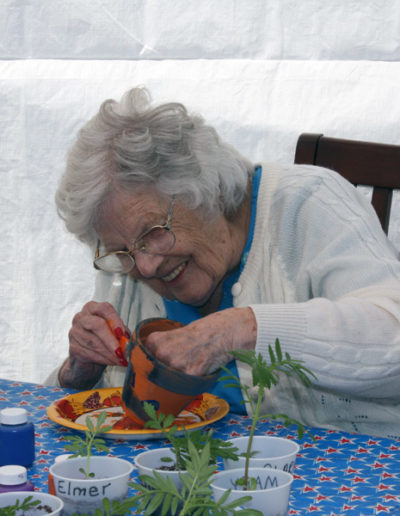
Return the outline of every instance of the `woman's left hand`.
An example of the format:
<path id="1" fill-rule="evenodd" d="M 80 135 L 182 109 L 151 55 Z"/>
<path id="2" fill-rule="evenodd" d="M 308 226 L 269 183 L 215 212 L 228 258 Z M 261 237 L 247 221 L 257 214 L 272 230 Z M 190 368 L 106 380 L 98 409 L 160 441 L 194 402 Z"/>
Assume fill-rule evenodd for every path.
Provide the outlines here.
<path id="1" fill-rule="evenodd" d="M 255 349 L 257 334 L 257 325 L 254 313 L 250 307 L 243 308 L 231 308 L 208 315 L 188 325 L 178 329 L 165 332 L 155 332 L 149 335 L 146 340 L 146 346 L 157 359 L 171 367 L 187 374 L 198 375 L 209 374 L 234 358 L 228 352 L 235 349 Z"/>

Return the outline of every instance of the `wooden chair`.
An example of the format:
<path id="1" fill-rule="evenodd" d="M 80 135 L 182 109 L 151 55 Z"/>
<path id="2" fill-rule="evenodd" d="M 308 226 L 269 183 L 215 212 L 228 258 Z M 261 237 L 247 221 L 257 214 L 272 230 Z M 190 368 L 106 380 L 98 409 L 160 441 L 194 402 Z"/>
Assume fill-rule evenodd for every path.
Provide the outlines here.
<path id="1" fill-rule="evenodd" d="M 373 187 L 372 204 L 387 235 L 388 231 L 393 189 L 400 189 L 400 146 L 325 137 L 321 134 L 304 133 L 299 136 L 295 154 L 295 163 L 316 165 L 335 170 L 354 185 L 365 185 Z"/>

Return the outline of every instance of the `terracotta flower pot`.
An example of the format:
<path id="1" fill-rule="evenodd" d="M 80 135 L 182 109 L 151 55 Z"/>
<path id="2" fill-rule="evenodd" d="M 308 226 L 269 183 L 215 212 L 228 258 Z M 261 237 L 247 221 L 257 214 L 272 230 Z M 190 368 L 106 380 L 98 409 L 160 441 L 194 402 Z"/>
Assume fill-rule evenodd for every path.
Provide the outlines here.
<path id="1" fill-rule="evenodd" d="M 150 402 L 160 412 L 177 416 L 185 406 L 194 400 L 196 396 L 205 392 L 213 385 L 219 374 L 219 370 L 211 375 L 203 376 L 187 375 L 164 364 L 152 356 L 146 348 L 146 339 L 153 332 L 172 330 L 183 326 L 181 323 L 163 318 L 153 318 L 142 321 L 138 324 L 127 351 L 128 365 L 122 395 L 122 404 L 128 416 L 137 424 L 142 425 L 149 419 L 144 410 L 144 402 Z"/>

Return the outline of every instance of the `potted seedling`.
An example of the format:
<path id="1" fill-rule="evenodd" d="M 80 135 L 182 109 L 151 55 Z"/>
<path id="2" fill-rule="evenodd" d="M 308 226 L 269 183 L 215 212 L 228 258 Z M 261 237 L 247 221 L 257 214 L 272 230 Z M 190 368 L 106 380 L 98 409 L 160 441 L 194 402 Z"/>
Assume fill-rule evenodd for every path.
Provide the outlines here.
<path id="1" fill-rule="evenodd" d="M 78 436 L 72 436 L 67 438 L 70 443 L 64 447 L 72 454 L 70 458 L 52 465 L 49 472 L 49 492 L 56 495 L 62 499 L 64 504 L 63 514 L 67 516 L 74 514 L 93 514 L 97 508 L 102 509 L 105 497 L 111 501 L 116 500 L 122 501 L 126 497 L 129 478 L 134 466 L 130 462 L 116 457 L 109 456 L 93 455 L 93 450 L 101 452 L 109 452 L 104 440 L 97 435 L 108 431 L 112 428 L 104 425 L 107 413 L 101 411 L 95 427 L 89 417 L 86 421 L 87 429 L 85 433 L 85 438 Z"/>
<path id="2" fill-rule="evenodd" d="M 0 516 L 56 516 L 60 514 L 63 507 L 63 503 L 62 500 L 52 495 L 46 493 L 25 491 L 14 491 L 0 494 Z"/>
<path id="3" fill-rule="evenodd" d="M 212 433 L 199 429 L 189 432 L 185 429 L 181 429 L 174 422 L 174 416 L 157 412 L 152 404 L 145 402 L 144 407 L 146 414 L 149 419 L 146 423 L 146 427 L 160 430 L 171 446 L 167 448 L 157 448 L 139 453 L 135 458 L 135 463 L 138 469 L 140 475 L 149 475 L 156 469 L 160 475 L 171 478 L 178 490 L 182 487 L 182 475 L 186 475 L 186 462 L 190 456 L 190 446 L 193 446 L 199 453 L 208 443 L 210 459 L 210 462 L 216 463 L 217 457 L 232 461 L 237 460 L 237 455 L 236 450 L 232 444 L 221 439 L 214 438 Z"/>
<path id="4" fill-rule="evenodd" d="M 74 513 L 73 516 L 124 516 L 127 514 L 131 514 L 130 509 L 136 505 L 136 501 L 132 502 L 132 498 L 127 498 L 122 501 L 116 500 L 109 500 L 107 497 L 102 500 L 102 508 L 96 508 L 94 512 L 89 514 L 87 513 L 82 513 L 80 514 Z"/>
<path id="5" fill-rule="evenodd" d="M 154 514 L 177 516 L 226 516 L 233 511 L 243 516 L 262 516 L 262 512 L 251 509 L 241 509 L 240 507 L 250 500 L 250 496 L 243 495 L 237 499 L 228 501 L 229 489 L 217 502 L 213 497 L 213 492 L 210 486 L 217 466 L 212 459 L 210 442 L 208 440 L 199 450 L 189 438 L 187 450 L 188 454 L 184 460 L 185 473 L 177 472 L 181 482 L 180 488 L 176 486 L 173 480 L 168 476 L 163 476 L 158 470 L 153 470 L 152 475 L 140 475 L 140 483 L 133 483 L 129 485 L 140 492 L 132 500 L 137 499 L 137 513 L 146 516 Z"/>
<path id="6" fill-rule="evenodd" d="M 241 383 L 239 378 L 231 373 L 228 369 L 224 368 L 227 375 L 220 379 L 230 381 L 226 386 L 239 388 L 243 391 L 244 403 L 249 404 L 252 415 L 252 422 L 249 435 L 246 440 L 241 466 L 234 469 L 228 469 L 216 475 L 211 485 L 216 499 L 225 494 L 227 489 L 232 488 L 228 500 L 242 496 L 244 491 L 252 495 L 252 500 L 245 506 L 254 507 L 262 507 L 264 515 L 286 514 L 289 493 L 293 477 L 288 471 L 283 471 L 282 463 L 274 469 L 272 457 L 253 453 L 267 448 L 271 437 L 265 436 L 255 437 L 256 428 L 259 421 L 265 418 L 283 420 L 286 427 L 292 424 L 297 425 L 297 432 L 300 440 L 306 431 L 302 423 L 289 417 L 285 414 L 261 414 L 261 407 L 265 389 L 269 389 L 274 385 L 279 385 L 279 374 L 295 377 L 307 386 L 311 384 L 310 377 L 315 377 L 311 371 L 302 365 L 301 361 L 294 359 L 287 353 L 283 355 L 278 338 L 275 343 L 275 350 L 269 345 L 270 364 L 267 363 L 261 354 L 257 354 L 252 350 L 238 350 L 230 352 L 236 359 L 250 366 L 252 374 L 252 385 L 258 391 L 254 400 L 251 394 L 251 387 Z M 266 439 L 264 444 L 258 442 L 257 450 L 252 449 L 255 438 L 259 440 Z M 252 465 L 260 458 L 264 467 L 253 468 Z M 232 439 L 231 443 L 236 444 L 236 440 Z M 296 448 L 291 453 L 294 462 L 293 453 Z M 258 499 L 262 501 L 258 506 Z M 231 466 L 226 460 L 225 464 Z M 240 443 L 242 449 L 244 443 Z"/>
<path id="7" fill-rule="evenodd" d="M 141 514 L 148 515 L 152 514 L 171 515 L 227 515 L 229 511 L 239 507 L 243 501 L 247 501 L 248 497 L 244 496 L 242 500 L 226 503 L 225 498 L 216 503 L 213 499 L 210 485 L 211 479 L 216 470 L 217 457 L 232 460 L 237 459 L 236 450 L 232 444 L 223 440 L 213 437 L 212 431 L 208 432 L 200 429 L 189 432 L 181 429 L 174 423 L 174 416 L 158 413 L 150 403 L 144 403 L 144 409 L 149 419 L 145 426 L 160 430 L 166 439 L 170 441 L 172 447 L 154 449 L 140 453 L 135 459 L 135 463 L 138 468 L 140 483 L 130 484 L 140 492 L 135 498 L 138 504 L 137 511 Z M 257 512 L 243 512 L 239 514 L 248 515 L 262 514 Z"/>
<path id="8" fill-rule="evenodd" d="M 201 450 L 208 442 L 210 447 L 210 461 L 215 463 L 218 457 L 233 460 L 237 460 L 237 450 L 231 443 L 219 438 L 214 438 L 210 432 L 201 429 L 193 430 L 190 432 L 186 429 L 180 429 L 174 421 L 174 416 L 157 412 L 151 403 L 145 402 L 144 409 L 149 419 L 146 423 L 144 427 L 160 430 L 163 435 L 171 444 L 171 449 L 172 456 L 164 456 L 161 461 L 162 465 L 161 469 L 180 470 L 185 470 L 185 462 L 189 455 L 189 442 L 193 444 L 197 450 Z M 161 448 L 161 453 L 165 452 L 165 448 Z M 165 467 L 169 462 L 169 468 Z"/>

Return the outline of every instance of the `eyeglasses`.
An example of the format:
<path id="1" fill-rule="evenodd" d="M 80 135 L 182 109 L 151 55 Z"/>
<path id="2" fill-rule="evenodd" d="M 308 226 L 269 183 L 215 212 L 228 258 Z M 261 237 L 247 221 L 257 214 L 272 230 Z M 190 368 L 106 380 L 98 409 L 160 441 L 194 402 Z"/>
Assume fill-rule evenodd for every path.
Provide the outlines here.
<path id="1" fill-rule="evenodd" d="M 105 253 L 100 256 L 100 240 L 98 240 L 93 264 L 95 269 L 113 273 L 128 273 L 135 267 L 135 263 L 134 253 L 139 252 L 151 255 L 163 254 L 170 250 L 174 246 L 176 239 L 174 234 L 170 228 L 173 212 L 175 198 L 173 195 L 169 210 L 166 223 L 162 225 L 157 225 L 153 226 L 135 240 L 131 249 L 127 251 L 116 251 Z"/>

